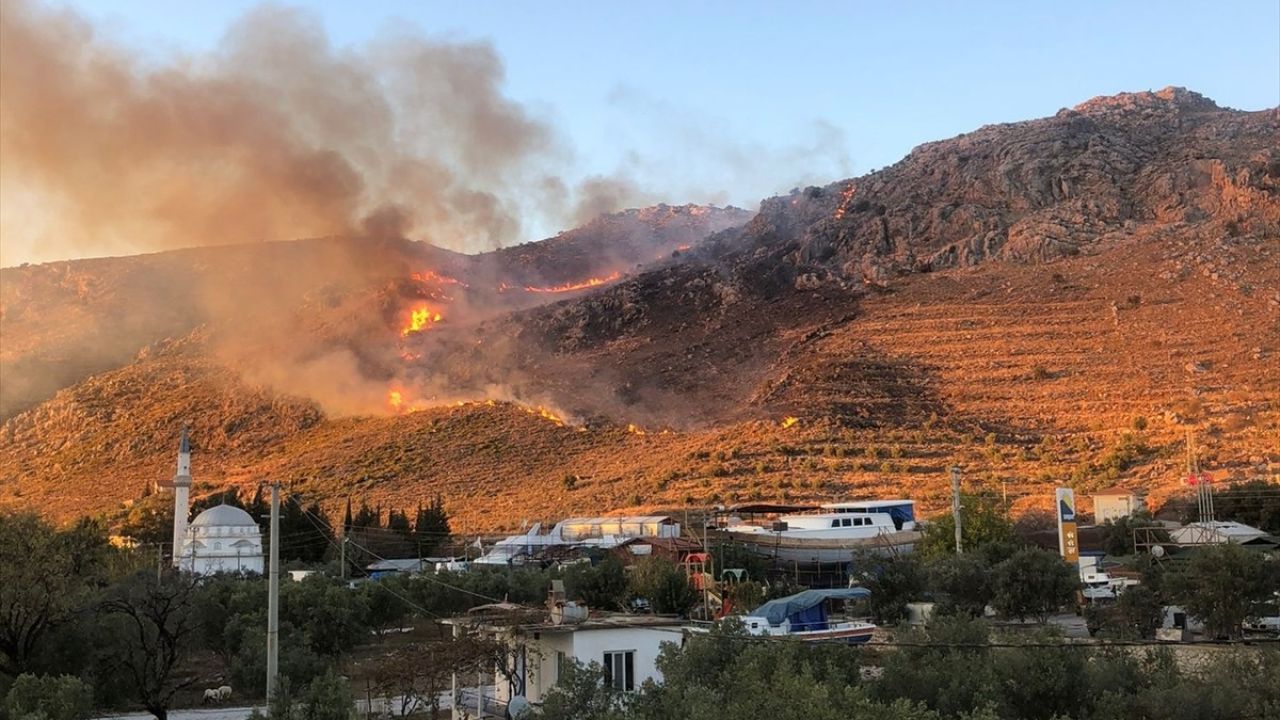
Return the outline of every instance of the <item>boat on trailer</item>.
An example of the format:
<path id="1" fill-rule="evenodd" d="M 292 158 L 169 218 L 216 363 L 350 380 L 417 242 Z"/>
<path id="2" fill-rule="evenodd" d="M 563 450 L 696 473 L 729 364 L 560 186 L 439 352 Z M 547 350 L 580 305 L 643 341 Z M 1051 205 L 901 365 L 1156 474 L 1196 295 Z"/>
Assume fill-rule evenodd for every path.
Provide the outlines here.
<path id="1" fill-rule="evenodd" d="M 846 563 L 850 561 L 855 550 L 864 549 L 910 552 L 922 536 L 916 526 L 914 501 L 900 499 L 830 503 L 815 507 L 766 505 L 744 505 L 730 510 L 731 518 L 722 529 L 729 539 L 742 543 L 753 552 L 783 561 L 807 564 Z M 770 524 L 745 523 L 735 516 L 763 514 L 776 516 Z"/>
<path id="2" fill-rule="evenodd" d="M 868 642 L 876 629 L 875 624 L 859 621 L 833 622 L 828 616 L 827 603 L 833 600 L 849 601 L 867 597 L 871 593 L 863 587 L 820 590 L 806 590 L 790 596 L 769 601 L 741 618 L 748 633 L 755 636 L 782 639 L 792 639 L 807 642 L 828 642 L 850 644 L 862 644 Z"/>

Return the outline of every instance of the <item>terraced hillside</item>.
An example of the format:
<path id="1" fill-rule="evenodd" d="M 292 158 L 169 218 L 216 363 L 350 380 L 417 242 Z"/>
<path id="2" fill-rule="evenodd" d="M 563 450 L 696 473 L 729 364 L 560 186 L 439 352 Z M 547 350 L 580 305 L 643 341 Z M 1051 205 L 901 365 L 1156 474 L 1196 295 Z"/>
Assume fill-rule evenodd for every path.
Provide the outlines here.
<path id="1" fill-rule="evenodd" d="M 231 313 L 210 318 L 9 418 L 0 432 L 0 506 L 39 508 L 63 519 L 84 512 L 111 512 L 169 473 L 177 427 L 188 423 L 198 444 L 194 471 L 204 491 L 282 477 L 294 491 L 337 507 L 349 497 L 406 509 L 439 492 L 464 528 L 481 530 L 593 511 L 671 510 L 756 499 L 801 500 L 908 495 L 934 511 L 946 506 L 948 466 L 962 464 L 969 489 L 1006 495 L 1016 510 L 1049 505 L 1050 487 L 1065 484 L 1083 491 L 1118 484 L 1148 490 L 1157 504 L 1177 493 L 1187 431 L 1195 433 L 1203 464 L 1225 481 L 1280 476 L 1280 148 L 1280 113 L 1226 110 L 1191 92 L 1173 89 L 1096 99 L 1050 118 L 993 127 L 923 147 L 885 171 L 765 200 L 754 219 L 728 212 L 700 243 L 688 217 L 676 217 L 668 234 L 630 244 L 622 254 L 561 238 L 477 259 L 443 256 L 392 263 L 387 272 L 306 289 L 255 342 L 225 350 L 244 318 Z M 682 214 L 670 210 L 627 215 L 614 228 Z M 43 300 L 39 290 L 23 297 L 27 324 Z M 358 397 L 353 410 L 335 410 L 334 398 Z"/>

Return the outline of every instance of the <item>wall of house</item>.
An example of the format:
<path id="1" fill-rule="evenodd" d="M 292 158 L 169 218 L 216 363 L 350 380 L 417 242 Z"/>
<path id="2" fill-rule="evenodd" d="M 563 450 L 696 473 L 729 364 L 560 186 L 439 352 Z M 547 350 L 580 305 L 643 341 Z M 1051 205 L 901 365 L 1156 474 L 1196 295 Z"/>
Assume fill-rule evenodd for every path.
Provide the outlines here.
<path id="1" fill-rule="evenodd" d="M 526 655 L 526 697 L 530 702 L 539 703 L 558 681 L 557 650 L 574 661 L 587 665 L 591 663 L 602 664 L 604 652 L 634 651 L 634 682 L 637 689 L 647 679 L 661 680 L 656 665 L 662 642 L 680 643 L 681 633 L 679 627 L 659 628 L 646 627 L 641 628 L 592 628 L 560 633 L 541 633 L 537 640 L 529 639 Z"/>
<path id="2" fill-rule="evenodd" d="M 1101 524 L 1109 520 L 1113 521 L 1132 514 L 1133 510 L 1132 496 L 1094 496 L 1094 523 Z"/>

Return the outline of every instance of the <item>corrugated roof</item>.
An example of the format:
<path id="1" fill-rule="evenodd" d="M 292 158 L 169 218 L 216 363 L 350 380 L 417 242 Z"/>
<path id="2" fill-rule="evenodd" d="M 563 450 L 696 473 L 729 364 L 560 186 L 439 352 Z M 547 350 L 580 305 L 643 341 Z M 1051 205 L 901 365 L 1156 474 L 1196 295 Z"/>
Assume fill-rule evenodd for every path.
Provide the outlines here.
<path id="1" fill-rule="evenodd" d="M 793 505 L 762 503 L 756 503 L 754 504 L 744 504 L 731 506 L 726 508 L 725 512 L 734 513 L 784 513 L 808 511 L 821 509 L 817 506 L 807 505 Z"/>
<path id="2" fill-rule="evenodd" d="M 584 517 L 568 518 L 561 521 L 561 525 L 600 525 L 626 523 L 630 524 L 643 523 L 675 522 L 671 516 L 653 516 L 628 516 L 606 517 Z"/>

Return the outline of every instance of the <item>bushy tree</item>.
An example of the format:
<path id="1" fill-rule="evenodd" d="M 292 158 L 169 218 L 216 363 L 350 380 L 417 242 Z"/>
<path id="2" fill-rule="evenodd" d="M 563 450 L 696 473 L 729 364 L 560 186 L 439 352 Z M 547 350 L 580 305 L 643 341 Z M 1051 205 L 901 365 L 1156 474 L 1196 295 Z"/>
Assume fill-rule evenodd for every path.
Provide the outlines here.
<path id="1" fill-rule="evenodd" d="M 971 553 L 959 555 L 943 555 L 935 557 L 927 567 L 928 584 L 934 594 L 936 605 L 935 612 L 942 614 L 961 614 L 973 617 L 982 617 L 993 596 L 993 582 L 990 565 L 982 554 Z"/>
<path id="2" fill-rule="evenodd" d="M 871 592 L 866 601 L 869 612 L 877 623 L 896 623 L 906 616 L 906 603 L 920 599 L 925 589 L 925 574 L 918 559 L 912 554 L 892 552 L 885 554 L 870 552 L 860 552 L 855 554 L 853 562 L 854 576 L 858 584 Z"/>
<path id="3" fill-rule="evenodd" d="M 994 589 L 992 602 L 996 610 L 1007 617 L 1015 617 L 1022 620 L 1030 616 L 1042 624 L 1047 622 L 1049 616 L 1071 601 L 1080 584 L 1077 570 L 1065 562 L 1057 553 L 1037 548 L 1025 548 L 993 568 Z"/>
<path id="4" fill-rule="evenodd" d="M 1173 599 L 1191 615 L 1203 622 L 1207 631 L 1215 637 L 1240 637 L 1242 623 L 1253 614 L 1256 605 L 1269 599 L 1280 587 L 1280 563 L 1269 561 L 1260 553 L 1230 543 L 1200 547 L 1194 550 L 1183 568 L 1169 579 Z"/>
<path id="5" fill-rule="evenodd" d="M 92 522 L 81 522 L 65 530 L 57 530 L 38 516 L 28 513 L 16 514 L 4 512 L 0 514 L 0 671 L 13 677 L 31 669 L 42 644 L 49 632 L 73 619 L 107 580 L 108 557 L 112 552 L 102 527 Z"/>
<path id="6" fill-rule="evenodd" d="M 1145 585 L 1135 585 L 1123 590 L 1117 600 L 1115 610 L 1116 629 L 1119 636 L 1146 639 L 1154 637 L 1156 629 L 1161 627 L 1164 615 L 1164 603 L 1160 593 Z"/>
<path id="7" fill-rule="evenodd" d="M 691 585 L 685 572 L 670 560 L 660 557 L 649 557 L 634 566 L 629 579 L 629 588 L 632 595 L 648 599 L 655 613 L 684 615 L 699 600 L 697 592 Z"/>
<path id="8" fill-rule="evenodd" d="M 628 593 L 628 581 L 623 567 L 620 561 L 612 555 L 605 555 L 598 563 L 573 565 L 566 570 L 564 577 L 567 593 L 570 598 L 582 601 L 590 607 L 609 610 L 617 609 L 625 603 Z"/>
<path id="9" fill-rule="evenodd" d="M 107 651 L 121 668 L 134 695 L 143 707 L 159 720 L 165 720 L 174 695 L 195 682 L 195 676 L 183 672 L 182 663 L 194 647 L 200 628 L 195 614 L 197 587 L 196 577 L 171 571 L 159 579 L 150 573 L 142 573 L 113 589 L 101 606 L 104 621 L 118 628 Z"/>
<path id="10" fill-rule="evenodd" d="M 626 710 L 627 696 L 604 682 L 603 670 L 599 664 L 594 662 L 589 665 L 578 663 L 567 664 L 562 669 L 556 685 L 544 699 L 539 717 L 545 720 L 626 720 L 630 717 Z"/>
<path id="11" fill-rule="evenodd" d="M 901 699 L 923 704 L 945 717 L 957 717 L 973 709 L 994 706 L 998 703 L 1001 691 L 991 661 L 992 652 L 987 646 L 990 640 L 990 628 L 983 622 L 960 617 L 934 616 L 926 630 L 913 630 L 902 636 L 906 645 L 895 652 L 886 654 L 883 660 L 883 676 L 871 687 L 873 697 L 885 703 Z"/>
<path id="12" fill-rule="evenodd" d="M 11 720 L 88 720 L 93 709 L 91 688 L 79 678 L 72 676 L 39 676 L 24 674 L 17 677 L 5 700 L 5 707 Z"/>
<path id="13" fill-rule="evenodd" d="M 1131 555 L 1136 553 L 1134 531 L 1143 528 L 1156 528 L 1160 526 L 1143 512 L 1107 521 L 1104 526 L 1104 552 L 1111 556 L 1122 556 Z M 1158 540 L 1168 541 L 1168 534 L 1162 530 L 1152 530 Z"/>
<path id="14" fill-rule="evenodd" d="M 984 546 L 991 544 L 1003 545 L 1014 540 L 1013 526 L 999 500 L 985 496 L 961 494 L 961 520 L 962 545 L 965 553 L 981 551 Z M 954 538 L 955 526 L 954 519 L 949 513 L 932 519 L 924 526 L 923 536 L 916 547 L 916 552 L 926 559 L 945 554 L 954 553 Z"/>
<path id="15" fill-rule="evenodd" d="M 282 583 L 280 597 L 280 618 L 305 632 L 307 646 L 319 656 L 336 657 L 349 651 L 369 635 L 368 609 L 364 595 L 352 591 L 336 579 L 317 574 L 309 576 L 299 582 Z"/>

